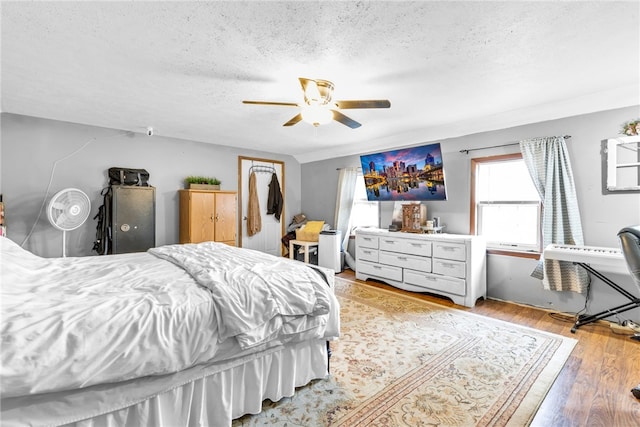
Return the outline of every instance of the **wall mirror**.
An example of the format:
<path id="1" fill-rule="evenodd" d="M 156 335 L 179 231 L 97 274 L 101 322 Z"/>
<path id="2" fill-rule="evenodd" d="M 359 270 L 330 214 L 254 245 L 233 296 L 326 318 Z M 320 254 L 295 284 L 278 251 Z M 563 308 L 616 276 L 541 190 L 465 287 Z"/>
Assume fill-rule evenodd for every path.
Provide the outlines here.
<path id="1" fill-rule="evenodd" d="M 605 192 L 640 191 L 640 136 L 630 136 L 607 139 L 603 141 L 603 161 L 605 176 Z"/>

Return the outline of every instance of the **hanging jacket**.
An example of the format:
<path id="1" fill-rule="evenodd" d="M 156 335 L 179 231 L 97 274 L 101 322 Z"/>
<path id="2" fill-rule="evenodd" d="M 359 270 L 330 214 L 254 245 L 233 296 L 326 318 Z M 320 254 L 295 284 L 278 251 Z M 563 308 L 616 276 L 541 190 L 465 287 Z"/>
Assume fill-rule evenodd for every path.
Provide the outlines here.
<path id="1" fill-rule="evenodd" d="M 251 172 L 249 179 L 249 196 L 247 210 L 247 235 L 252 236 L 261 231 L 261 219 L 258 195 L 256 185 L 256 177 L 255 172 Z"/>
<path id="2" fill-rule="evenodd" d="M 269 189 L 267 210 L 267 214 L 273 214 L 276 220 L 280 221 L 280 219 L 283 207 L 283 197 L 280 189 L 280 185 L 276 173 L 273 173 L 271 181 L 269 185 Z"/>

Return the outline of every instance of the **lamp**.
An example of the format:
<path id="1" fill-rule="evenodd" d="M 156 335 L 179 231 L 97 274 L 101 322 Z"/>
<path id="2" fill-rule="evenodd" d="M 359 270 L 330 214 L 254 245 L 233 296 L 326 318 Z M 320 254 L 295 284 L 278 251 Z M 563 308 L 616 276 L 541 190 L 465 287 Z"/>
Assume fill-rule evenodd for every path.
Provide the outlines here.
<path id="1" fill-rule="evenodd" d="M 333 112 L 325 106 L 321 105 L 309 105 L 302 108 L 301 114 L 304 121 L 311 124 L 316 127 L 322 124 L 329 123 L 333 118 Z"/>

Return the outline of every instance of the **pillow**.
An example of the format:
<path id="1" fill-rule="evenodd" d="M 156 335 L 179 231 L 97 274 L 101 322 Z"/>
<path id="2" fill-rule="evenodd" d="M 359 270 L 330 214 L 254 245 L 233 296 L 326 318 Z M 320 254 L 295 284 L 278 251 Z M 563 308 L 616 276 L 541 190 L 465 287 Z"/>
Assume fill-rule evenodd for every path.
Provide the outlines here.
<path id="1" fill-rule="evenodd" d="M 319 234 L 322 229 L 324 225 L 324 221 L 308 221 L 304 226 L 296 231 L 296 240 L 316 242 L 319 240 Z"/>

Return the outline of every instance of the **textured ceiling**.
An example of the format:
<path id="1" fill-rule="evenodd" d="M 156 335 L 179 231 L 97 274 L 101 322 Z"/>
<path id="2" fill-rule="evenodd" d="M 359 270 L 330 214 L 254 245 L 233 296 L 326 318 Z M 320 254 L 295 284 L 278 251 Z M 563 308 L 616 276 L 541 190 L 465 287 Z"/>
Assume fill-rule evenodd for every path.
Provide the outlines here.
<path id="1" fill-rule="evenodd" d="M 640 104 L 640 2 L 253 2 L 1 2 L 1 109 L 6 112 L 141 132 L 151 125 L 159 135 L 293 155 L 301 162 L 395 147 L 578 114 Z M 299 111 L 294 107 L 244 105 L 242 99 L 296 102 L 303 100 L 297 77 L 325 79 L 335 83 L 334 99 L 390 99 L 391 109 L 342 111 L 364 125 L 356 130 L 335 122 L 315 128 L 304 121 L 290 128 L 281 126 Z"/>

